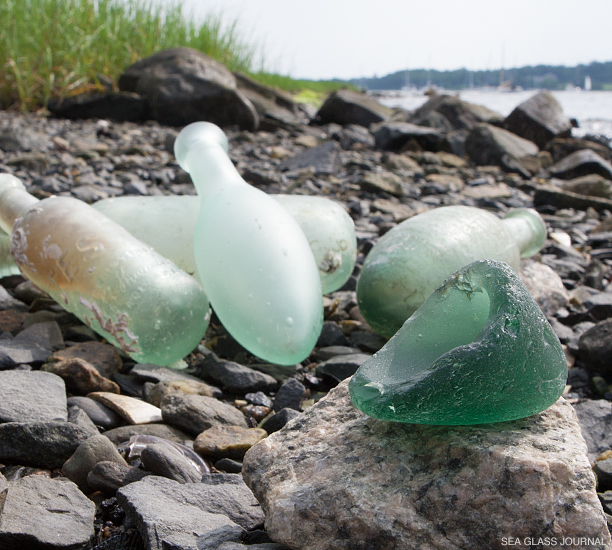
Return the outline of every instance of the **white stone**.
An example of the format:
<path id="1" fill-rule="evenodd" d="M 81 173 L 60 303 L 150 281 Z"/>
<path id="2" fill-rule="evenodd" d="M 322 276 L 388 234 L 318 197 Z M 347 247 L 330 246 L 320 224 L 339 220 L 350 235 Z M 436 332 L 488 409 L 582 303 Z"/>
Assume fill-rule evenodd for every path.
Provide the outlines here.
<path id="1" fill-rule="evenodd" d="M 108 392 L 93 392 L 86 396 L 100 402 L 113 410 L 132 424 L 139 424 L 161 422 L 162 418 L 161 409 L 143 401 L 128 396 L 115 394 Z"/>
<path id="2" fill-rule="evenodd" d="M 346 381 L 293 421 L 250 449 L 243 462 L 243 477 L 261 503 L 266 515 L 266 527 L 272 539 L 296 550 L 317 549 L 359 549 L 396 550 L 412 548 L 439 550 L 508 548 L 508 538 L 556 538 L 560 546 L 562 539 L 588 537 L 597 544 L 582 544 L 579 548 L 612 548 L 605 517 L 595 489 L 595 479 L 586 455 L 587 449 L 572 407 L 562 399 L 541 414 L 511 422 L 471 426 L 422 426 L 380 421 L 366 416 L 351 404 Z"/>

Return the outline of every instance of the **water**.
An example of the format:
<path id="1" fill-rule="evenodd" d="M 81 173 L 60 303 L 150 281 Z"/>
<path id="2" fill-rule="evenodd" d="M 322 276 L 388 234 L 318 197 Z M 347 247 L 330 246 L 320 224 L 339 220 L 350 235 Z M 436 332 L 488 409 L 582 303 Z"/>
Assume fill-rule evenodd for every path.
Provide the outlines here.
<path id="1" fill-rule="evenodd" d="M 566 90 L 551 92 L 561 105 L 566 116 L 577 119 L 579 126 L 573 130 L 574 137 L 581 137 L 587 134 L 603 135 L 612 141 L 612 91 L 596 91 Z M 468 102 L 484 106 L 506 116 L 519 104 L 536 94 L 535 90 L 504 92 L 494 89 L 469 89 L 467 90 L 442 92 L 457 95 L 462 99 Z M 381 103 L 390 107 L 401 107 L 413 111 L 429 99 L 418 91 L 389 91 L 386 95 L 378 98 Z"/>

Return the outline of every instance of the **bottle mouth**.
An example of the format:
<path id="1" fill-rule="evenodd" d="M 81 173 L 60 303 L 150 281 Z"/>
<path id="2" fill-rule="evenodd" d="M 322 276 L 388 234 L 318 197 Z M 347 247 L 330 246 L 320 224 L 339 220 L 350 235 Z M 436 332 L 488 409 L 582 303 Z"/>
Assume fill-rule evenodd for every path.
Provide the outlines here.
<path id="1" fill-rule="evenodd" d="M 226 135 L 219 127 L 212 123 L 208 122 L 195 122 L 184 127 L 176 138 L 174 145 L 174 151 L 177 162 L 182 169 L 189 172 L 189 168 L 186 161 L 189 151 L 196 147 L 200 149 L 212 146 L 221 147 L 227 153 L 229 149 L 229 145 Z"/>

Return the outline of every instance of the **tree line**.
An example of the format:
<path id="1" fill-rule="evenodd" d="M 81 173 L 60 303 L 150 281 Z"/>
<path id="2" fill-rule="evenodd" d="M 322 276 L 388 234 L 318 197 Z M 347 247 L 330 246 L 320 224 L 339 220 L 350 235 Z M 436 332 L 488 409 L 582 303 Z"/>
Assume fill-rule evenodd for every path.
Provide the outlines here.
<path id="1" fill-rule="evenodd" d="M 392 90 L 407 87 L 423 88 L 435 86 L 450 90 L 457 90 L 475 87 L 497 87 L 501 85 L 512 88 L 537 89 L 544 88 L 552 90 L 558 90 L 574 87 L 584 88 L 588 76 L 592 90 L 612 90 L 612 61 L 608 62 L 593 62 L 587 65 L 583 64 L 572 67 L 545 65 L 527 66 L 518 68 L 472 71 L 464 68 L 450 71 L 443 71 L 420 69 L 399 71 L 382 77 L 351 79 L 350 83 L 368 90 Z"/>

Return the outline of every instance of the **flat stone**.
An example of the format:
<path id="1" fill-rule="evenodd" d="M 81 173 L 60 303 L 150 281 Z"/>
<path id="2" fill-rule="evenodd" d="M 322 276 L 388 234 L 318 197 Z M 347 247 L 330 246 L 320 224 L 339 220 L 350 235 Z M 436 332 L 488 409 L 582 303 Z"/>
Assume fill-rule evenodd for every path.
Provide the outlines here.
<path id="1" fill-rule="evenodd" d="M 108 437 L 115 445 L 128 441 L 133 435 L 149 435 L 180 443 L 192 439 L 189 435 L 182 431 L 170 425 L 161 423 L 154 424 L 144 424 L 123 426 L 108 430 L 104 432 L 104 436 Z"/>
<path id="2" fill-rule="evenodd" d="M 180 371 L 157 365 L 147 363 L 145 364 L 137 364 L 130 370 L 130 374 L 138 377 L 146 381 L 157 383 L 161 382 L 184 381 L 188 381 L 201 382 L 201 380 L 194 376 L 184 373 Z"/>
<path id="3" fill-rule="evenodd" d="M 64 344 L 60 329 L 57 323 L 53 322 L 45 322 L 43 323 L 37 323 L 25 328 L 21 331 L 11 340 L 7 342 L 0 342 L 0 370 L 13 367 L 22 363 L 39 364 L 47 360 L 53 353 L 57 349 L 63 347 Z"/>
<path id="4" fill-rule="evenodd" d="M 335 141 L 329 141 L 324 144 L 304 151 L 282 162 L 277 168 L 280 171 L 292 171 L 312 167 L 314 170 L 315 174 L 335 174 L 340 169 L 341 165 L 339 154 L 339 144 Z"/>
<path id="5" fill-rule="evenodd" d="M 221 530 L 227 538 L 218 542 L 233 541 L 238 542 L 244 534 L 244 529 L 253 529 L 263 524 L 263 514 L 252 494 L 239 475 L 226 474 L 205 475 L 201 483 L 193 484 L 181 484 L 175 481 L 155 476 L 149 476 L 140 481 L 121 488 L 117 494 L 117 499 L 129 518 L 135 522 L 148 548 L 159 550 L 170 548 L 181 548 L 199 550 L 208 537 L 212 537 Z"/>
<path id="6" fill-rule="evenodd" d="M 404 185 L 402 178 L 392 172 L 386 171 L 381 172 L 367 172 L 359 182 L 360 187 L 365 191 L 369 191 L 374 193 L 383 192 L 400 197 L 405 195 Z"/>
<path id="7" fill-rule="evenodd" d="M 316 368 L 316 372 L 318 376 L 326 377 L 330 377 L 337 383 L 352 376 L 363 363 L 373 357 L 369 354 L 359 353 L 353 353 L 349 354 L 336 356 L 319 363 Z"/>
<path id="8" fill-rule="evenodd" d="M 598 174 L 587 174 L 587 175 L 564 181 L 561 185 L 563 190 L 584 195 L 609 199 L 612 199 L 612 181 L 609 180 Z"/>
<path id="9" fill-rule="evenodd" d="M 571 406 L 562 399 L 547 410 L 532 417 L 501 424 L 457 427 L 407 425 L 371 419 L 352 406 L 346 380 L 284 429 L 259 442 L 245 456 L 242 475 L 266 511 L 266 527 L 271 538 L 296 550 L 311 548 L 367 548 L 374 540 L 379 549 L 431 548 L 449 550 L 459 548 L 501 548 L 503 532 L 519 538 L 530 537 L 599 537 L 602 548 L 612 544 L 595 488 L 595 479 L 586 455 L 587 449 Z"/>
<path id="10" fill-rule="evenodd" d="M 83 410 L 91 420 L 95 426 L 99 426 L 106 430 L 110 430 L 120 425 L 124 420 L 113 410 L 102 403 L 88 397 L 80 396 L 72 396 L 67 399 L 68 406 L 76 406 Z"/>
<path id="11" fill-rule="evenodd" d="M 591 149 L 583 149 L 574 152 L 548 168 L 548 171 L 554 176 L 563 179 L 570 179 L 591 174 L 598 174 L 607 179 L 612 181 L 612 164 L 604 159 Z"/>
<path id="12" fill-rule="evenodd" d="M 162 421 L 162 416 L 161 409 L 143 401 L 131 397 L 105 392 L 93 392 L 87 396 L 100 402 L 113 410 L 122 417 L 132 424 L 142 424 Z"/>
<path id="13" fill-rule="evenodd" d="M 63 359 L 76 357 L 84 360 L 94 366 L 103 377 L 110 378 L 112 374 L 119 373 L 123 367 L 123 362 L 116 350 L 112 345 L 94 341 L 89 342 L 83 342 L 57 352 L 53 354 L 53 359 Z"/>
<path id="14" fill-rule="evenodd" d="M 66 390 L 63 380 L 54 374 L 37 371 L 12 370 L 0 372 L 0 422 L 30 422 L 67 421 L 67 414 Z"/>
<path id="15" fill-rule="evenodd" d="M 291 408 L 299 411 L 301 408 L 301 403 L 306 391 L 305 386 L 300 381 L 295 378 L 288 378 L 280 387 L 274 399 L 273 406 L 273 410 L 276 412 L 284 408 Z"/>
<path id="16" fill-rule="evenodd" d="M 87 476 L 87 483 L 90 488 L 95 491 L 100 491 L 114 495 L 119 488 L 134 482 L 138 481 L 151 474 L 141 469 L 110 461 L 99 461 L 91 470 Z"/>
<path id="17" fill-rule="evenodd" d="M 479 166 L 494 165 L 500 165 L 506 155 L 512 158 L 519 159 L 526 156 L 537 154 L 539 150 L 536 144 L 520 137 L 508 131 L 489 124 L 478 124 L 471 130 L 466 139 L 465 144 L 466 152 L 471 160 Z"/>
<path id="18" fill-rule="evenodd" d="M 94 531 L 95 504 L 86 497 L 73 482 L 63 479 L 50 479 L 42 476 L 32 475 L 9 484 L 0 516 L 0 547 L 7 550 L 26 549 L 64 549 L 69 550 L 82 548 L 93 539 Z"/>
<path id="19" fill-rule="evenodd" d="M 574 405 L 582 435 L 588 447 L 588 454 L 589 460 L 594 461 L 597 456 L 604 452 L 612 449 L 612 406 L 609 401 L 601 399 L 602 400 L 587 400 Z"/>
<path id="20" fill-rule="evenodd" d="M 76 395 L 85 395 L 96 391 L 120 394 L 120 387 L 114 382 L 100 375 L 99 371 L 90 363 L 83 359 L 74 357 L 52 362 L 43 366 L 43 370 L 58 375 L 65 381 L 67 390 Z"/>
<path id="21" fill-rule="evenodd" d="M 198 373 L 203 379 L 208 380 L 220 386 L 225 390 L 231 393 L 242 394 L 261 390 L 266 391 L 274 390 L 278 385 L 277 381 L 274 377 L 249 367 L 243 366 L 236 362 L 219 359 L 216 355 L 211 353 L 203 361 L 198 364 Z"/>
<path id="22" fill-rule="evenodd" d="M 88 485 L 87 481 L 89 473 L 98 462 L 105 461 L 109 461 L 128 466 L 111 441 L 106 437 L 102 435 L 95 435 L 82 442 L 71 457 L 62 465 L 62 475 L 66 477 L 78 485 L 83 492 L 88 493 L 94 489 Z"/>
<path id="23" fill-rule="evenodd" d="M 156 443 L 147 446 L 141 451 L 140 456 L 145 469 L 155 475 L 161 476 L 182 483 L 197 483 L 201 481 L 202 475 L 190 460 L 169 444 L 165 443 Z"/>
<path id="24" fill-rule="evenodd" d="M 205 430 L 215 425 L 234 425 L 248 427 L 244 416 L 239 410 L 216 399 L 203 396 L 193 395 L 172 394 L 165 397 L 161 404 L 161 408 L 164 421 L 188 433 L 196 436 Z"/>
<path id="25" fill-rule="evenodd" d="M 159 407 L 161 402 L 166 395 L 175 393 L 179 393 L 201 395 L 208 397 L 219 397 L 221 393 L 220 390 L 201 381 L 189 380 L 177 380 L 173 381 L 160 382 L 151 388 L 147 395 L 147 401 L 155 406 Z"/>
<path id="26" fill-rule="evenodd" d="M 92 435 L 90 436 L 97 435 L 100 433 L 98 429 L 86 413 L 82 409 L 75 405 L 68 408 L 68 416 L 67 418 L 68 422 L 72 423 L 78 426 Z"/>
<path id="27" fill-rule="evenodd" d="M 51 469 L 60 468 L 82 442 L 91 436 L 89 432 L 69 422 L 9 422 L 0 425 L 0 461 L 5 461 Z"/>
<path id="28" fill-rule="evenodd" d="M 218 459 L 223 458 L 228 458 L 238 460 L 242 460 L 246 452 L 255 444 L 267 436 L 267 432 L 259 428 L 246 428 L 239 426 L 213 426 L 198 435 L 194 442 L 194 450 L 201 455 L 204 456 Z"/>
<path id="29" fill-rule="evenodd" d="M 604 198 L 589 196 L 584 195 L 560 189 L 550 185 L 538 185 L 535 190 L 534 197 L 534 206 L 552 205 L 557 209 L 573 208 L 581 210 L 585 210 L 592 208 L 599 212 L 612 209 L 612 200 Z"/>

